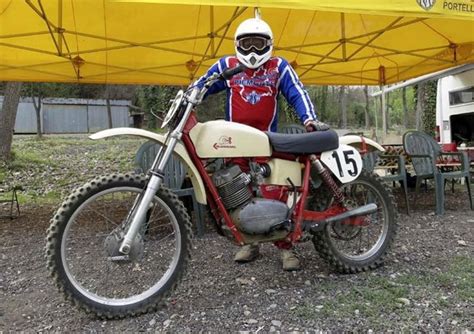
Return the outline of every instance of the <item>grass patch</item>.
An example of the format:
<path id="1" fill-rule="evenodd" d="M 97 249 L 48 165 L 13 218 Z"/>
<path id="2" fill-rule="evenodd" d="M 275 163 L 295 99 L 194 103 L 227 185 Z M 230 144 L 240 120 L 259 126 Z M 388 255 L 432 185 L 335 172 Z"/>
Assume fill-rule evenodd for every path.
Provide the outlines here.
<path id="1" fill-rule="evenodd" d="M 305 319 L 324 318 L 333 317 L 336 315 L 341 318 L 359 316 L 369 322 L 376 328 L 383 325 L 385 314 L 394 313 L 406 315 L 407 311 L 405 306 L 397 298 L 408 298 L 410 290 L 403 286 L 395 284 L 387 278 L 370 275 L 367 274 L 364 281 L 349 286 L 342 291 L 338 291 L 334 297 L 323 300 L 318 304 L 306 304 L 295 309 L 294 314 Z M 329 290 L 327 286 L 323 290 Z"/>
<path id="2" fill-rule="evenodd" d="M 12 171 L 19 171 L 29 167 L 29 166 L 34 165 L 38 166 L 39 165 L 48 165 L 53 166 L 55 165 L 53 161 L 43 158 L 45 157 L 38 152 L 34 151 L 22 151 L 24 150 L 18 151 L 18 150 L 13 152 L 12 159 L 8 164 L 8 168 Z"/>
<path id="3" fill-rule="evenodd" d="M 372 329 L 386 329 L 390 322 L 387 317 L 398 318 L 402 319 L 407 328 L 417 323 L 418 315 L 414 311 L 417 303 L 425 303 L 428 298 L 430 302 L 429 309 L 433 312 L 440 310 L 447 313 L 453 313 L 456 317 L 456 305 L 460 303 L 469 304 L 474 304 L 474 260 L 466 256 L 456 256 L 448 268 L 442 272 L 436 273 L 429 273 L 423 272 L 411 274 L 404 274 L 393 278 L 376 276 L 372 274 L 360 274 L 356 282 L 346 283 L 329 281 L 320 283 L 318 290 L 331 297 L 312 302 L 308 302 L 295 308 L 292 312 L 296 316 L 304 319 L 313 320 L 329 318 L 337 318 L 342 319 L 350 317 L 358 317 Z M 343 284 L 347 285 L 342 289 L 340 288 Z"/>
<path id="4" fill-rule="evenodd" d="M 458 299 L 471 303 L 474 303 L 474 259 L 463 256 L 456 256 L 447 270 L 441 273 L 436 277 L 437 282 L 441 288 L 443 288 L 452 292 L 456 295 Z"/>
<path id="5" fill-rule="evenodd" d="M 13 145 L 13 157 L 7 165 L 0 165 L 0 181 L 7 185 L 21 185 L 24 190 L 19 193 L 20 203 L 49 204 L 59 204 L 73 189 L 95 177 L 113 173 L 126 173 L 134 170 L 134 159 L 139 146 L 146 141 L 138 137 L 123 136 L 102 140 L 90 140 L 87 135 L 47 135 L 40 140 L 34 136 L 14 136 Z"/>

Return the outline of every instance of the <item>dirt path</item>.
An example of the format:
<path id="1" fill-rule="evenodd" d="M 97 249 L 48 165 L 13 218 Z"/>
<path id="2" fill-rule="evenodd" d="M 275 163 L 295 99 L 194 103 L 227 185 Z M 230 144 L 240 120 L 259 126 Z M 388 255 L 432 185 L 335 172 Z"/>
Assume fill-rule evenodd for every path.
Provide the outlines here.
<path id="1" fill-rule="evenodd" d="M 203 238 L 196 240 L 190 269 L 172 297 L 170 306 L 157 312 L 134 318 L 114 321 L 102 321 L 74 307 L 62 297 L 53 284 L 46 269 L 44 257 L 45 232 L 54 207 L 25 207 L 21 218 L 16 220 L 0 220 L 0 332 L 12 330 L 44 331 L 48 330 L 61 331 L 168 331 L 172 332 L 208 330 L 218 332 L 245 330 L 256 331 L 341 330 L 441 330 L 474 330 L 474 232 L 474 213 L 458 209 L 467 206 L 463 194 L 448 194 L 447 214 L 443 217 L 433 216 L 431 203 L 424 205 L 410 217 L 402 214 L 397 241 L 385 266 L 370 273 L 355 275 L 336 275 L 322 261 L 309 243 L 298 247 L 306 269 L 295 273 L 285 273 L 280 268 L 279 255 L 272 245 L 263 247 L 262 255 L 255 263 L 237 266 L 232 260 L 236 247 L 212 232 L 207 233 Z"/>

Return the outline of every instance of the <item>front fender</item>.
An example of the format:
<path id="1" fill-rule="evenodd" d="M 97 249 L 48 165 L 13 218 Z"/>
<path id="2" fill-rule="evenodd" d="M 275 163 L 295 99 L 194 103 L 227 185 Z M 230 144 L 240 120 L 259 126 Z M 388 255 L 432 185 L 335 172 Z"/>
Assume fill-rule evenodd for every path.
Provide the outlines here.
<path id="1" fill-rule="evenodd" d="M 363 149 L 362 148 L 364 141 L 368 149 L 372 151 L 377 150 L 383 152 L 385 152 L 385 150 L 381 145 L 374 141 L 368 138 L 362 136 L 352 135 L 346 135 L 348 136 L 343 136 L 339 137 L 339 144 L 344 144 L 349 145 L 355 147 L 359 149 Z"/>
<path id="2" fill-rule="evenodd" d="M 181 142 L 178 142 L 174 150 L 174 152 L 186 166 L 195 192 L 196 201 L 202 204 L 207 204 L 206 193 L 203 181 L 197 169 L 191 159 L 184 146 Z M 101 131 L 89 136 L 90 139 L 95 140 L 116 136 L 127 135 L 137 136 L 158 142 L 163 145 L 165 141 L 165 137 L 163 135 L 141 129 L 133 128 L 124 127 L 120 128 L 114 128 Z"/>

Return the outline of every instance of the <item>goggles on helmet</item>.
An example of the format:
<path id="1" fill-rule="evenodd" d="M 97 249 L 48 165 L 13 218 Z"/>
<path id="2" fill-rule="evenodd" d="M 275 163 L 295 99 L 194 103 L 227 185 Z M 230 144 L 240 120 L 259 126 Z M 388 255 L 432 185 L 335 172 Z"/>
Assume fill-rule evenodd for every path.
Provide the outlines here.
<path id="1" fill-rule="evenodd" d="M 248 36 L 240 38 L 235 42 L 237 43 L 237 47 L 247 52 L 251 50 L 252 48 L 256 50 L 257 51 L 261 51 L 263 50 L 272 44 L 272 40 L 267 37 L 257 36 Z"/>

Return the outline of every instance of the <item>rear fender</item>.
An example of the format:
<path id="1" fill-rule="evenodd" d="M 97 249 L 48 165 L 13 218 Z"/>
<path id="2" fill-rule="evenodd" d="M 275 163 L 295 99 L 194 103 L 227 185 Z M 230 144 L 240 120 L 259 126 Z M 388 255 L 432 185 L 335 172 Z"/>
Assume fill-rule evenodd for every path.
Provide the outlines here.
<path id="1" fill-rule="evenodd" d="M 195 192 L 196 201 L 202 204 L 206 204 L 206 193 L 203 181 L 196 167 L 192 161 L 184 146 L 181 142 L 178 142 L 174 150 L 174 154 L 185 164 Z M 104 130 L 91 135 L 89 138 L 95 140 L 117 136 L 128 135 L 136 136 L 148 139 L 164 145 L 165 140 L 165 136 L 163 135 L 141 129 L 133 128 L 124 127 L 120 128 L 116 128 Z"/>
<path id="2" fill-rule="evenodd" d="M 343 136 L 339 137 L 339 144 L 344 144 L 352 146 L 362 151 L 366 149 L 368 151 L 374 151 L 379 150 L 377 151 L 385 152 L 385 150 L 381 145 L 374 141 L 368 138 L 362 136 L 352 135 L 346 135 L 348 136 Z"/>

